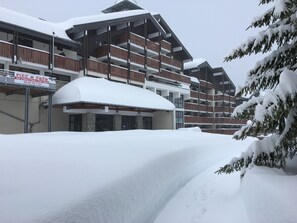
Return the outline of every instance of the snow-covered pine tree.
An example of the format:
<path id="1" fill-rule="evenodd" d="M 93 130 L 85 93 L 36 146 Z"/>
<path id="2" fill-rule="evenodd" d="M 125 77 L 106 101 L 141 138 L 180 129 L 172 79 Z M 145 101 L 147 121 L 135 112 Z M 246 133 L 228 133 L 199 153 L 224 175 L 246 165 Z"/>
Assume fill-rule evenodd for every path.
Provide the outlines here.
<path id="1" fill-rule="evenodd" d="M 257 36 L 250 38 L 227 57 L 224 59 L 228 61 L 252 54 L 265 53 L 268 55 L 263 60 L 259 61 L 249 73 L 246 82 L 243 87 L 237 90 L 237 96 L 244 96 L 248 94 L 252 95 L 256 92 L 263 92 L 252 97 L 234 110 L 233 116 L 239 118 L 250 120 L 239 131 L 235 133 L 234 138 L 240 140 L 244 139 L 248 136 L 257 136 L 260 134 L 270 135 L 262 140 L 255 141 L 240 157 L 232 159 L 230 163 L 220 168 L 216 173 L 230 173 L 234 171 L 242 171 L 242 177 L 247 168 L 256 165 L 281 168 L 286 165 L 286 159 L 291 158 L 296 154 L 297 148 L 297 51 L 297 0 L 260 0 L 260 5 L 268 4 L 271 7 L 260 17 L 254 19 L 249 28 L 260 28 L 264 31 L 259 32 Z"/>

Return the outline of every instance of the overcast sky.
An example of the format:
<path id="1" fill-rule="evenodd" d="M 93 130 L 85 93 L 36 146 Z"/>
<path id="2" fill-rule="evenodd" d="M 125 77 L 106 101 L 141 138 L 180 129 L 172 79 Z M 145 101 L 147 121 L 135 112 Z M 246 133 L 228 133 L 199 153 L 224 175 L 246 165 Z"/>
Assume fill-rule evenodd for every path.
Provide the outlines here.
<path id="1" fill-rule="evenodd" d="M 256 34 L 256 31 L 245 31 L 252 19 L 266 10 L 258 6 L 259 0 L 184 0 L 180 1 L 166 0 L 136 0 L 139 6 L 149 11 L 160 13 L 194 58 L 204 58 L 209 62 L 212 67 L 222 66 L 226 71 L 236 86 L 243 84 L 246 78 L 247 73 L 262 56 L 258 56 L 234 61 L 233 62 L 223 63 L 223 58 L 229 54 L 236 47 L 250 36 Z M 97 14 L 106 8 L 114 4 L 116 0 L 87 0 L 83 1 L 71 0 L 0 0 L 0 6 L 20 12 L 32 16 L 42 18 L 54 22 L 60 22 L 75 17 Z"/>

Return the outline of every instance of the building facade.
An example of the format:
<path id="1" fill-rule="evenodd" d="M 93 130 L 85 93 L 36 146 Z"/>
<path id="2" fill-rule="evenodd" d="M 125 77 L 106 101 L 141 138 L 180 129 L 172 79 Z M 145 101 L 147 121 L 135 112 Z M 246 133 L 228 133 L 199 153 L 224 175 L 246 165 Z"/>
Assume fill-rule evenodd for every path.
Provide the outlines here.
<path id="1" fill-rule="evenodd" d="M 185 68 L 184 73 L 193 78 L 199 80 L 195 82 L 192 80 L 191 89 L 191 96 L 190 100 L 185 102 L 185 127 L 199 126 L 204 132 L 226 134 L 232 134 L 247 122 L 243 120 L 237 120 L 230 117 L 233 111 L 236 106 L 235 87 L 233 83 L 225 71 L 222 67 L 212 68 L 206 60 L 202 59 L 197 59 L 185 64 Z"/>
<path id="2" fill-rule="evenodd" d="M 175 110 L 164 110 L 162 106 L 158 107 L 150 107 L 134 104 L 111 104 L 103 100 L 90 103 L 87 101 L 65 102 L 58 104 L 54 102 L 54 108 L 51 114 L 52 125 L 50 129 L 55 130 L 96 131 L 130 129 L 141 128 L 151 129 L 168 128 L 172 129 L 183 126 L 183 117 L 184 111 L 183 100 L 190 98 L 190 78 L 183 74 L 183 62 L 193 59 L 188 52 L 161 16 L 157 14 L 151 14 L 130 1 L 118 1 L 115 5 L 94 16 L 73 19 L 60 24 L 56 24 L 24 15 L 1 8 L 0 35 L 0 68 L 3 74 L 8 72 L 12 74 L 37 75 L 50 77 L 55 79 L 57 91 L 73 81 L 81 77 L 105 78 L 110 81 L 149 90 L 168 99 L 177 105 Z M 15 89 L 7 93 L 5 82 L 0 87 L 1 97 L 0 114 L 1 126 L 9 126 L 0 130 L 4 133 L 11 133 L 22 132 L 25 121 L 24 114 L 25 107 L 29 108 L 28 123 L 30 132 L 48 131 L 47 121 L 49 114 L 47 110 L 49 101 L 47 96 L 33 95 L 32 89 L 29 95 L 29 104 L 26 106 L 24 94 L 25 90 L 21 92 L 16 89 L 19 88 L 26 89 L 28 85 L 24 86 L 14 86 Z M 167 123 L 177 120 L 177 123 Z M 36 88 L 35 84 L 29 88 Z"/>
<path id="3" fill-rule="evenodd" d="M 76 18 L 58 24 L 35 18 L 2 8 L 0 10 L 0 133 L 7 133 L 30 132 L 52 131 L 96 131 L 142 129 L 172 129 L 184 127 L 197 126 L 208 132 L 223 133 L 229 133 L 239 126 L 229 117 L 234 107 L 234 96 L 235 88 L 228 76 L 222 68 L 213 69 L 209 66 L 185 67 L 193 58 L 160 14 L 153 14 L 143 9 L 133 2 L 128 0 L 123 0 L 104 10 L 98 15 Z M 97 91 L 104 89 L 107 85 L 114 89 L 125 89 L 125 92 L 113 91 L 107 89 L 99 95 Z M 42 80 L 42 76 L 47 78 L 47 85 L 31 79 Z M 15 81 L 18 74 L 25 78 L 20 81 Z M 159 99 L 149 94 L 147 90 L 159 96 Z M 13 84 L 8 84 L 9 77 L 13 80 Z M 53 91 L 53 84 L 49 85 L 49 81 L 55 82 Z M 109 82 L 97 81 L 103 78 Z M 150 101 L 158 101 L 154 106 Z M 230 126 L 228 131 L 220 131 Z M 89 88 L 83 84 L 89 82 Z"/>

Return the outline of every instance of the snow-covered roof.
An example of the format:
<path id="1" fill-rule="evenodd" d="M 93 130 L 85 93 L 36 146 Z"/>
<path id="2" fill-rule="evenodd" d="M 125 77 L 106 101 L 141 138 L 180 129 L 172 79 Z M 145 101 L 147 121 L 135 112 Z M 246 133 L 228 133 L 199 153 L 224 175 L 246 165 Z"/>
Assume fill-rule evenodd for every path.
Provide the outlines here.
<path id="1" fill-rule="evenodd" d="M 206 59 L 200 58 L 198 59 L 194 59 L 193 61 L 187 62 L 184 64 L 184 69 L 190 69 L 195 68 L 202 64 L 202 63 L 206 62 Z"/>
<path id="2" fill-rule="evenodd" d="M 64 39 L 73 41 L 68 37 L 68 36 L 63 28 L 64 27 L 61 27 L 55 23 L 50 22 L 30 16 L 17 12 L 1 7 L 0 8 L 0 21 L 6 23 L 14 25 L 20 27 L 24 28 L 44 34 L 52 36 L 55 32 L 55 36 Z"/>
<path id="3" fill-rule="evenodd" d="M 120 19 L 133 16 L 148 14 L 150 14 L 150 12 L 146 10 L 130 10 L 132 11 L 127 11 L 115 12 L 104 14 L 106 13 L 100 13 L 96 15 L 86 16 L 74 18 L 68 20 L 64 22 L 58 23 L 57 25 L 64 28 L 66 30 L 72 28 L 73 26 L 87 24 L 91 23 L 102 22 L 116 19 Z"/>
<path id="4" fill-rule="evenodd" d="M 78 103 L 87 103 L 129 107 L 138 108 L 158 110 L 163 110 L 170 111 L 174 110 L 175 106 L 171 102 L 160 96 L 148 90 L 126 84 L 118 83 L 106 80 L 107 79 L 99 78 L 83 77 L 75 80 L 71 82 L 64 86 L 55 93 L 53 97 L 53 105 L 62 105 Z"/>
<path id="5" fill-rule="evenodd" d="M 72 41 L 67 34 L 66 31 L 76 25 L 80 25 L 90 23 L 101 22 L 111 20 L 146 14 L 151 14 L 145 10 L 137 10 L 118 12 L 110 13 L 106 14 L 102 13 L 96 15 L 79 17 L 70 19 L 63 22 L 57 23 L 47 21 L 30 16 L 17 12 L 1 7 L 0 8 L 0 21 L 20 27 L 24 28 L 44 34 L 52 36 L 54 32 L 55 37 L 57 37 L 68 40 Z"/>
<path id="6" fill-rule="evenodd" d="M 195 77 L 189 77 L 191 78 L 191 82 L 198 83 L 199 84 L 200 83 L 198 79 Z"/>
<path id="7" fill-rule="evenodd" d="M 127 1 L 137 5 L 137 2 L 134 0 L 118 0 L 114 3 L 116 4 L 121 3 L 119 2 Z"/>

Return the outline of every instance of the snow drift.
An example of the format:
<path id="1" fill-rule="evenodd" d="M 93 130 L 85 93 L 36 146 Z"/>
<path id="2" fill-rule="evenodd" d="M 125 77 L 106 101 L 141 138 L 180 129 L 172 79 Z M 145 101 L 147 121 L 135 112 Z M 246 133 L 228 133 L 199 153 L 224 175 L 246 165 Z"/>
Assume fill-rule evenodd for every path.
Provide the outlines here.
<path id="1" fill-rule="evenodd" d="M 0 135 L 2 145 L 0 149 L 0 195 L 0 217 L 2 222 L 18 223 L 37 222 L 93 222 L 116 223 L 139 223 L 152 222 L 171 197 L 182 187 L 199 172 L 231 154 L 229 148 L 223 148 L 223 145 L 231 146 L 233 141 L 230 136 L 223 136 L 207 134 L 196 131 L 149 131 L 140 130 L 136 131 L 93 133 L 48 133 L 40 134 Z"/>

